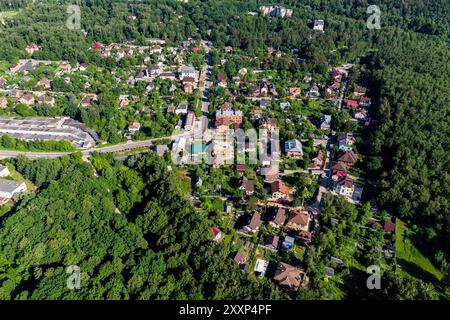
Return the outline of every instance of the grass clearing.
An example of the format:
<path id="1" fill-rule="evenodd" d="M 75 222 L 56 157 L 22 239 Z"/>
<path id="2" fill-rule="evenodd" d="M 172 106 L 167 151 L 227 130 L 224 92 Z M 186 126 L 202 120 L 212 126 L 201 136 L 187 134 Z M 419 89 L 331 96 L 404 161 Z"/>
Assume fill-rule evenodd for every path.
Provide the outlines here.
<path id="1" fill-rule="evenodd" d="M 405 226 L 405 223 L 397 219 L 396 225 L 396 251 L 398 264 L 402 267 L 402 270 L 417 278 L 420 278 L 424 280 L 435 280 L 441 281 L 445 276 L 431 263 L 429 259 L 418 250 L 411 241 L 411 236 L 413 236 L 413 232 Z"/>

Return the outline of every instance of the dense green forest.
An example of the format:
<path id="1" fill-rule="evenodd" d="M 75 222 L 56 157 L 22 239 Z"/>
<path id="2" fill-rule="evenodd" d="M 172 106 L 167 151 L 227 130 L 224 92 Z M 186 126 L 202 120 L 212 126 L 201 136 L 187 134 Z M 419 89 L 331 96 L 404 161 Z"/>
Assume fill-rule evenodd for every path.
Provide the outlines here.
<path id="1" fill-rule="evenodd" d="M 449 173 L 450 159 L 450 128 L 449 124 L 450 104 L 450 85 L 448 60 L 449 52 L 448 43 L 427 39 L 422 39 L 415 35 L 400 32 L 381 44 L 381 48 L 371 59 L 370 64 L 372 69 L 373 87 L 379 98 L 379 105 L 374 114 L 378 122 L 370 140 L 370 152 L 373 156 L 370 161 L 369 168 L 376 179 L 376 186 L 381 206 L 393 214 L 413 224 L 420 235 L 415 241 L 429 254 L 434 257 L 435 262 L 444 272 L 448 272 L 448 260 L 450 256 L 450 177 Z"/>
<path id="2" fill-rule="evenodd" d="M 130 166 L 114 165 L 114 159 L 102 156 L 94 161 L 102 177 L 95 178 L 91 166 L 83 162 L 79 156 L 65 157 L 60 160 L 40 160 L 32 161 L 22 158 L 15 162 L 16 168 L 44 187 L 38 195 L 26 197 L 16 209 L 1 218 L 0 239 L 0 299 L 229 299 L 247 299 L 280 298 L 284 296 L 269 282 L 261 284 L 247 278 L 228 257 L 229 248 L 213 243 L 210 221 L 195 211 L 180 194 L 165 162 L 150 154 L 129 161 Z M 81 268 L 81 290 L 69 291 L 65 284 L 67 279 L 66 266 L 77 265 Z"/>

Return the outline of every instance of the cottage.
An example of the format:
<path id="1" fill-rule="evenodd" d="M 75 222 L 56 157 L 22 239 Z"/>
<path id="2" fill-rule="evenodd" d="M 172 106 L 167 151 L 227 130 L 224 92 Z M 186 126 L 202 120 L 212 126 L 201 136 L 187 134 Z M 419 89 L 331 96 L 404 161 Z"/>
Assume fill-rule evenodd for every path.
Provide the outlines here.
<path id="1" fill-rule="evenodd" d="M 358 107 L 358 101 L 349 99 L 347 99 L 345 100 L 347 107 Z"/>
<path id="2" fill-rule="evenodd" d="M 246 264 L 247 258 L 247 254 L 243 251 L 245 250 L 240 249 L 236 254 L 234 258 L 234 260 L 240 267 Z"/>
<path id="3" fill-rule="evenodd" d="M 293 249 L 294 248 L 294 244 L 295 240 L 293 237 L 287 236 L 286 236 L 282 244 L 282 248 L 284 251 L 288 251 Z"/>
<path id="4" fill-rule="evenodd" d="M 353 137 L 350 133 L 341 133 L 337 138 L 339 147 L 345 146 L 349 146 L 353 145 L 355 141 Z"/>
<path id="5" fill-rule="evenodd" d="M 262 167 L 260 170 L 260 174 L 263 176 L 265 176 L 265 181 L 270 183 L 276 181 L 279 177 L 279 166 L 275 164 L 271 165 L 269 160 L 269 166 L 265 167 Z"/>
<path id="6" fill-rule="evenodd" d="M 300 231 L 301 230 L 308 231 L 309 229 L 310 216 L 307 210 L 301 209 L 299 210 L 292 210 L 290 211 L 286 227 L 292 230 Z"/>
<path id="7" fill-rule="evenodd" d="M 322 115 L 319 120 L 320 125 L 320 129 L 325 130 L 329 130 L 331 127 L 331 123 L 332 119 L 331 115 Z"/>
<path id="8" fill-rule="evenodd" d="M 128 127 L 128 129 L 130 133 L 134 133 L 140 130 L 141 126 L 141 124 L 135 120 L 133 120 Z"/>
<path id="9" fill-rule="evenodd" d="M 247 230 L 248 231 L 253 232 L 257 232 L 259 229 L 262 223 L 261 219 L 261 215 L 257 212 L 254 212 L 252 217 L 248 225 L 243 228 Z"/>
<path id="10" fill-rule="evenodd" d="M 52 81 L 47 78 L 45 78 L 41 79 L 38 83 L 38 85 L 42 87 L 45 90 L 49 90 L 51 89 L 51 85 Z"/>
<path id="11" fill-rule="evenodd" d="M 63 72 L 70 73 L 72 69 L 71 65 L 69 64 L 71 63 L 62 62 L 64 63 L 61 63 L 59 67 Z"/>
<path id="12" fill-rule="evenodd" d="M 271 198 L 275 200 L 281 200 L 292 201 L 293 198 L 292 193 L 289 187 L 282 182 L 281 180 L 278 180 L 271 183 Z"/>
<path id="13" fill-rule="evenodd" d="M 301 285 L 303 278 L 303 274 L 304 274 L 303 270 L 283 262 L 279 262 L 273 278 L 278 284 L 282 289 L 290 291 L 297 291 Z"/>
<path id="14" fill-rule="evenodd" d="M 34 104 L 35 102 L 34 96 L 30 93 L 28 91 L 23 97 L 19 99 L 19 102 L 28 106 L 30 106 Z"/>
<path id="15" fill-rule="evenodd" d="M 359 105 L 362 107 L 370 107 L 371 105 L 371 98 L 366 97 L 362 96 L 364 97 L 361 97 L 359 101 Z"/>
<path id="16" fill-rule="evenodd" d="M 183 66 L 180 70 L 180 80 L 182 80 L 186 77 L 190 77 L 195 79 L 195 68 L 191 66 Z"/>
<path id="17" fill-rule="evenodd" d="M 128 106 L 130 102 L 129 98 L 127 97 L 129 96 L 121 95 L 119 98 L 119 103 L 120 107 Z"/>
<path id="18" fill-rule="evenodd" d="M 217 242 L 218 241 L 222 238 L 222 234 L 220 230 L 220 229 L 216 228 L 218 227 L 213 227 L 212 230 L 214 235 L 213 240 Z"/>
<path id="19" fill-rule="evenodd" d="M 267 271 L 269 263 L 268 261 L 261 259 L 258 258 L 256 261 L 254 269 L 255 274 L 259 276 L 260 277 L 264 277 Z"/>
<path id="20" fill-rule="evenodd" d="M 303 156 L 303 154 L 302 145 L 300 141 L 296 139 L 292 139 L 285 142 L 285 148 L 286 156 L 289 158 L 301 159 Z"/>
<path id="21" fill-rule="evenodd" d="M 28 45 L 25 49 L 26 52 L 31 55 L 35 52 L 39 51 L 40 49 L 40 48 L 37 44 L 31 43 L 33 44 Z"/>
<path id="22" fill-rule="evenodd" d="M 341 154 L 338 158 L 338 162 L 342 163 L 343 164 L 348 167 L 353 167 L 356 163 L 358 160 L 357 154 L 352 151 L 348 152 L 345 152 Z"/>
<path id="23" fill-rule="evenodd" d="M 383 222 L 383 229 L 385 233 L 395 233 L 396 228 L 396 224 L 387 219 L 386 218 Z"/>
<path id="24" fill-rule="evenodd" d="M 354 181 L 350 177 L 346 176 L 341 177 L 337 176 L 332 176 L 333 182 L 333 191 L 343 196 L 349 197 L 350 198 L 352 197 L 355 190 Z"/>
<path id="25" fill-rule="evenodd" d="M 266 238 L 265 242 L 265 246 L 274 250 L 278 250 L 279 244 L 279 236 L 277 236 L 269 234 Z"/>
<path id="26" fill-rule="evenodd" d="M 275 119 L 271 118 L 265 118 L 260 121 L 260 127 L 267 130 L 267 131 L 272 132 L 276 131 L 278 128 L 278 126 Z"/>
<path id="27" fill-rule="evenodd" d="M 239 185 L 239 189 L 241 190 L 245 190 L 245 194 L 248 195 L 248 196 L 253 194 L 254 192 L 255 181 L 249 180 L 244 177 L 243 176 L 240 180 Z"/>
<path id="28" fill-rule="evenodd" d="M 20 181 L 8 180 L 4 179 L 0 179 L 0 203 L 4 203 L 12 199 L 15 194 L 18 193 L 24 192 L 28 189 L 25 183 Z"/>
<path id="29" fill-rule="evenodd" d="M 314 20 L 313 30 L 324 32 L 324 20 Z"/>
<path id="30" fill-rule="evenodd" d="M 353 93 L 356 97 L 360 97 L 365 95 L 367 90 L 366 88 L 358 86 L 358 87 L 355 88 Z"/>
<path id="31" fill-rule="evenodd" d="M 236 171 L 241 174 L 243 174 L 246 170 L 246 166 L 243 164 L 237 164 L 236 167 Z"/>
<path id="32" fill-rule="evenodd" d="M 10 175 L 11 174 L 7 166 L 1 165 L 0 166 L 0 177 L 5 177 Z"/>
<path id="33" fill-rule="evenodd" d="M 37 101 L 39 103 L 37 104 L 46 105 L 52 107 L 55 105 L 55 98 L 49 95 L 43 95 L 39 97 Z"/>
<path id="34" fill-rule="evenodd" d="M 179 104 L 175 111 L 175 114 L 187 114 L 188 110 L 188 104 L 185 102 L 183 102 Z"/>
<path id="35" fill-rule="evenodd" d="M 278 207 L 278 208 L 275 209 L 274 215 L 272 219 L 269 223 L 272 227 L 277 228 L 284 226 L 286 218 L 286 210 L 283 208 Z"/>
<path id="36" fill-rule="evenodd" d="M 169 149 L 167 145 L 157 145 L 155 149 L 156 153 L 160 156 L 164 156 L 165 153 L 169 151 Z"/>

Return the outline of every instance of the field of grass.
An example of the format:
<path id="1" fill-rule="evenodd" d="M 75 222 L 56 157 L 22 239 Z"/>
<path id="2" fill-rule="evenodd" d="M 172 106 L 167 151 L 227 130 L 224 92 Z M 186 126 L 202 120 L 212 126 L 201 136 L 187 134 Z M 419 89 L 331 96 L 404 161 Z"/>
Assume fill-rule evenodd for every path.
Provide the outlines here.
<path id="1" fill-rule="evenodd" d="M 175 176 L 179 179 L 176 180 L 179 182 L 177 185 L 182 194 L 187 197 L 192 193 L 192 183 L 187 171 L 185 170 L 180 169 L 175 172 Z"/>
<path id="2" fill-rule="evenodd" d="M 397 219 L 396 226 L 396 249 L 397 263 L 401 266 L 402 270 L 417 278 L 421 278 L 423 280 L 432 280 L 430 281 L 442 280 L 444 276 L 430 261 L 427 257 L 422 254 L 414 245 L 411 240 L 412 233 L 403 222 Z"/>

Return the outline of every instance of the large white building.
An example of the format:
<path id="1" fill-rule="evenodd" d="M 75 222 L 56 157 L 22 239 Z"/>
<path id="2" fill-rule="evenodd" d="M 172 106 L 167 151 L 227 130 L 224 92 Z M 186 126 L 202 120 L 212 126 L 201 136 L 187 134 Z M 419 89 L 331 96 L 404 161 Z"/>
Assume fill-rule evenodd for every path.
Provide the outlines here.
<path id="1" fill-rule="evenodd" d="M 2 204 L 13 198 L 14 194 L 26 191 L 27 189 L 26 184 L 23 182 L 11 180 L 4 179 L 0 179 L 0 204 Z"/>
<path id="2" fill-rule="evenodd" d="M 76 148 L 88 148 L 94 146 L 98 140 L 97 134 L 92 130 L 88 128 L 81 123 L 68 117 L 44 118 L 31 118 L 9 117 L 0 117 L 0 136 L 5 134 L 11 137 L 27 141 L 65 140 L 71 142 Z"/>

